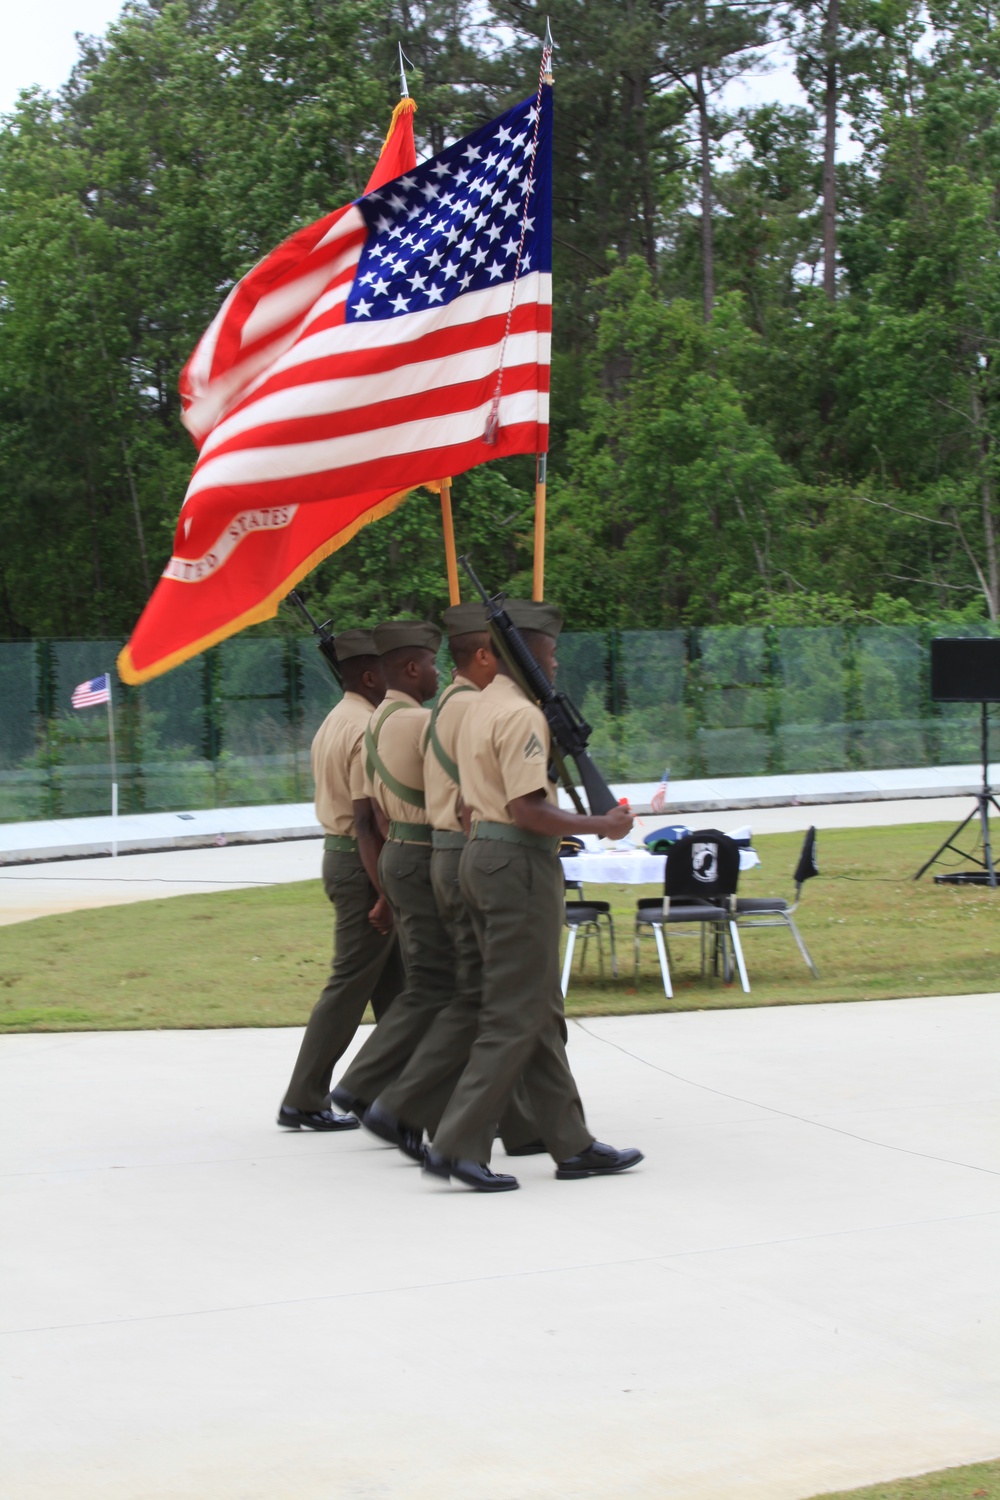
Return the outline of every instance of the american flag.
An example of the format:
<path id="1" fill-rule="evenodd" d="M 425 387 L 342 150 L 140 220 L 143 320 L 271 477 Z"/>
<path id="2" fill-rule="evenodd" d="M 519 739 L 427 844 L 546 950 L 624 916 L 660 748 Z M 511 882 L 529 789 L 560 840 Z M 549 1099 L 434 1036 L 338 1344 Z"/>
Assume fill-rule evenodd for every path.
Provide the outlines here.
<path id="1" fill-rule="evenodd" d="M 453 476 L 489 459 L 547 449 L 551 308 L 551 86 L 433 157 L 291 237 L 236 286 L 196 348 L 180 379 L 185 422 L 200 450 L 164 575 L 118 664 L 125 681 L 143 681 L 253 622 L 272 616 L 290 587 L 365 524 L 392 509 L 415 486 Z"/>
<path id="2" fill-rule="evenodd" d="M 78 685 L 73 691 L 71 701 L 72 707 L 78 709 L 96 705 L 108 702 L 110 698 L 110 685 L 108 673 L 102 675 Z"/>

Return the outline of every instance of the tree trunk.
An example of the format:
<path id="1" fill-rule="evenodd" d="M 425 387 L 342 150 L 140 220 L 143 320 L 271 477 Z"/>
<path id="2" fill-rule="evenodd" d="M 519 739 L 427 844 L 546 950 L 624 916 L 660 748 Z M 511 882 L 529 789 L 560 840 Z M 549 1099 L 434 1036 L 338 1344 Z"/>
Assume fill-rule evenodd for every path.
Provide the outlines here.
<path id="1" fill-rule="evenodd" d="M 702 268 L 703 276 L 703 316 L 706 323 L 711 319 L 714 303 L 714 259 L 712 209 L 712 184 L 710 147 L 711 143 L 708 112 L 703 69 L 699 66 L 695 72 L 695 88 L 699 122 L 701 165 Z"/>
<path id="2" fill-rule="evenodd" d="M 990 621 L 996 624 L 1000 617 L 1000 560 L 994 504 L 991 441 L 982 400 L 974 382 L 972 393 L 973 419 L 978 432 L 980 456 L 980 495 L 986 566 L 986 601 Z"/>
<path id="3" fill-rule="evenodd" d="M 637 164 L 640 176 L 639 193 L 643 227 L 643 247 L 646 261 L 655 282 L 657 269 L 655 196 L 652 181 L 653 175 L 646 126 L 646 80 L 641 76 L 635 76 L 631 81 L 636 124 L 636 146 Z"/>
<path id="4" fill-rule="evenodd" d="M 120 435 L 120 442 L 132 505 L 142 572 L 147 596 L 151 593 L 151 583 L 144 531 L 135 480 L 128 448 L 124 435 Z"/>
<path id="5" fill-rule="evenodd" d="M 825 74 L 825 125 L 823 179 L 823 217 L 824 291 L 830 302 L 836 299 L 836 187 L 835 180 L 838 79 L 837 51 L 839 28 L 839 0 L 828 0 L 826 23 L 824 28 Z"/>

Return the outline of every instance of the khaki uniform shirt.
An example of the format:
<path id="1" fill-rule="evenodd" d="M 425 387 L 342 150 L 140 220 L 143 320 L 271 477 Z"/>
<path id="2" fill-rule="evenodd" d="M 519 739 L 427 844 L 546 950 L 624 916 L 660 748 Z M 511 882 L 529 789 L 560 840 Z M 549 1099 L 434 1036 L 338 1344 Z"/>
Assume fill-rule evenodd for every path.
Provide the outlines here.
<path id="1" fill-rule="evenodd" d="M 549 779 L 550 732 L 543 713 L 507 675 L 499 675 L 471 702 L 458 735 L 458 755 L 462 799 L 476 820 L 513 824 L 509 800 L 543 789 L 547 801 L 558 806 L 557 791 Z"/>
<path id="2" fill-rule="evenodd" d="M 370 703 L 360 694 L 347 692 L 322 723 L 312 741 L 311 762 L 315 786 L 315 806 L 317 818 L 328 834 L 356 837 L 352 802 L 364 798 L 363 781 L 362 745 L 365 730 L 372 712 Z"/>
<path id="3" fill-rule="evenodd" d="M 424 792 L 423 743 L 431 712 L 409 695 L 391 688 L 381 704 L 370 717 L 372 731 L 389 703 L 402 702 L 406 707 L 391 714 L 386 720 L 378 737 L 378 754 L 390 775 L 405 786 Z M 420 824 L 429 822 L 426 810 L 401 799 L 387 787 L 375 769 L 369 774 L 366 754 L 363 750 L 364 774 L 364 795 L 374 797 L 388 820 Z"/>
<path id="4" fill-rule="evenodd" d="M 461 833 L 462 827 L 458 812 L 459 787 L 441 764 L 430 741 L 428 725 L 428 737 L 424 754 L 424 779 L 428 818 L 432 828 Z M 457 674 L 450 685 L 444 690 L 435 726 L 437 737 L 446 755 L 453 761 L 457 761 L 456 747 L 460 728 L 470 707 L 477 701 L 479 690 L 464 676 Z"/>

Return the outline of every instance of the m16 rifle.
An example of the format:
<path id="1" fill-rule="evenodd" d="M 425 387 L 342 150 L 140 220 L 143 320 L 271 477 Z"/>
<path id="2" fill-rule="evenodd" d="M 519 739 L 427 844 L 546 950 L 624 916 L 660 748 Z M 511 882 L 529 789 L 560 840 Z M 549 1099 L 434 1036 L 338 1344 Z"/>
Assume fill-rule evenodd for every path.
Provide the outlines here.
<path id="1" fill-rule="evenodd" d="M 343 689 L 343 678 L 334 647 L 334 636 L 330 628 L 332 621 L 328 621 L 323 624 L 318 623 L 309 610 L 298 591 L 294 589 L 289 592 L 287 597 L 302 613 L 310 626 L 313 633 L 317 638 L 317 647 L 325 659 L 339 686 Z"/>
<path id="2" fill-rule="evenodd" d="M 460 561 L 486 606 L 487 622 L 498 652 L 516 682 L 543 711 L 552 735 L 553 755 L 560 777 L 577 810 L 581 813 L 585 811 L 565 764 L 567 758 L 573 762 L 592 814 L 602 815 L 618 805 L 618 800 L 590 756 L 587 748 L 592 730 L 566 694 L 556 691 L 546 676 L 520 631 L 513 623 L 504 605 L 505 594 L 489 596 L 466 556 Z"/>

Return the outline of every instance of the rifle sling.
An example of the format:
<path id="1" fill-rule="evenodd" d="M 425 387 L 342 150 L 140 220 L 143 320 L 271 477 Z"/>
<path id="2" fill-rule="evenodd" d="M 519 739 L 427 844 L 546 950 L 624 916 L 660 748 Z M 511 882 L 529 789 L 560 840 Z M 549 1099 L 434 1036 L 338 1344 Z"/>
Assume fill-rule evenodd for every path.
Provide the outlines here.
<path id="1" fill-rule="evenodd" d="M 544 711 L 544 707 L 528 687 L 500 629 L 492 620 L 488 620 L 488 626 L 492 638 L 513 679 L 529 699 Z M 578 813 L 585 814 L 585 809 L 572 779 L 567 770 L 563 756 L 550 727 L 550 743 L 553 761 L 560 780 Z"/>
<path id="2" fill-rule="evenodd" d="M 442 745 L 437 732 L 437 722 L 440 712 L 446 703 L 459 692 L 476 692 L 476 688 L 470 684 L 451 684 L 435 705 L 432 713 L 424 746 L 425 754 L 428 742 L 439 764 L 451 781 L 457 786 L 459 782 L 459 769 L 457 764 L 447 753 Z"/>
<path id="3" fill-rule="evenodd" d="M 378 740 L 383 726 L 389 716 L 399 710 L 413 705 L 395 700 L 387 705 L 372 729 L 371 722 L 365 732 L 365 746 L 367 755 L 366 768 L 370 780 L 375 772 L 389 791 L 403 802 L 420 809 L 425 809 L 425 796 L 423 790 L 406 786 L 395 778 L 388 770 L 378 753 Z"/>

